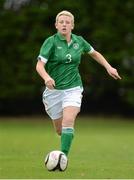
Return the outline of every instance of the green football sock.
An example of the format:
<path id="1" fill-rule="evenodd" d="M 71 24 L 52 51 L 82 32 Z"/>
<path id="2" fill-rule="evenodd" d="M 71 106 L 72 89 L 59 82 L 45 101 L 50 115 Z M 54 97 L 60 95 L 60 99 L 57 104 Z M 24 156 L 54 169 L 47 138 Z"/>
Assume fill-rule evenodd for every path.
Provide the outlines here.
<path id="1" fill-rule="evenodd" d="M 74 129 L 69 127 L 64 127 L 62 128 L 61 141 L 61 151 L 65 153 L 67 156 L 68 154 L 70 149 L 74 134 Z"/>

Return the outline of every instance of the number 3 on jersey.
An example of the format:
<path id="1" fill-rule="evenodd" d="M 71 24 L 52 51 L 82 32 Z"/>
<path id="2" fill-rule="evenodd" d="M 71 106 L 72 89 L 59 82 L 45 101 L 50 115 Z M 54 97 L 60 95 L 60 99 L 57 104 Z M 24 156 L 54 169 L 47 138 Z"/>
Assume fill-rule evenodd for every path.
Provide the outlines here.
<path id="1" fill-rule="evenodd" d="M 65 63 L 71 63 L 72 62 L 72 58 L 71 54 L 67 54 L 66 57 L 67 59 Z"/>

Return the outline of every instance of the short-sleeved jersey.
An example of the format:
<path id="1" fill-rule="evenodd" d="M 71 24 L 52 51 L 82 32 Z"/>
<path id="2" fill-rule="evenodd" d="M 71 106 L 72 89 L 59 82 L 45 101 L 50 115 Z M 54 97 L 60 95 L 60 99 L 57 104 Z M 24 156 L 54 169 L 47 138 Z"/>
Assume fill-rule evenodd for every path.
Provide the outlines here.
<path id="1" fill-rule="evenodd" d="M 57 33 L 45 40 L 40 50 L 40 53 L 38 57 L 38 60 L 45 62 L 45 68 L 47 72 L 55 81 L 55 89 L 65 89 L 72 88 L 77 86 L 81 86 L 82 88 L 82 83 L 78 68 L 81 60 L 81 55 L 84 53 L 92 53 L 94 50 L 92 46 L 85 40 L 80 36 L 74 35 L 76 34 L 71 34 L 71 42 L 68 44 L 66 40 L 60 33 Z"/>

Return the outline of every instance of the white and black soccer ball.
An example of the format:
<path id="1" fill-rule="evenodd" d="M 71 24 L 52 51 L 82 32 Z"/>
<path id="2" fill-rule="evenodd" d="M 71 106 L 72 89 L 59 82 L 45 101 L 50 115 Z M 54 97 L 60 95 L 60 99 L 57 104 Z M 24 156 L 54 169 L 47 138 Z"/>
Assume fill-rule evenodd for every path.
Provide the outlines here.
<path id="1" fill-rule="evenodd" d="M 47 169 L 47 170 L 52 171 L 58 170 L 61 171 L 65 171 L 67 167 L 68 163 L 68 161 L 67 157 L 63 152 L 58 150 L 54 150 L 54 151 L 49 152 L 46 157 L 45 160 L 45 165 Z"/>

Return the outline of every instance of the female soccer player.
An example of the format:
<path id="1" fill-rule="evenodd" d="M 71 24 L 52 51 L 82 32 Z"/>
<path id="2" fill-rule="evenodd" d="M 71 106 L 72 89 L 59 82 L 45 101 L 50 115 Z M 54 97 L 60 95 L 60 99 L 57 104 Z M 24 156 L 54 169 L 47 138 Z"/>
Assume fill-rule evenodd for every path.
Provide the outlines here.
<path id="1" fill-rule="evenodd" d="M 107 71 L 109 75 L 116 79 L 121 79 L 116 69 L 111 66 L 104 57 L 91 46 L 83 37 L 71 33 L 74 27 L 74 16 L 70 12 L 66 11 L 62 11 L 56 15 L 56 19 L 55 26 L 57 30 L 57 33 L 47 38 L 40 49 L 40 53 L 38 57 L 38 61 L 36 67 L 38 73 L 45 82 L 46 88 L 43 94 L 43 102 L 45 106 L 46 111 L 52 120 L 55 129 L 58 134 L 61 135 L 61 151 L 68 155 L 74 134 L 74 125 L 77 114 L 80 112 L 83 88 L 81 79 L 78 68 L 81 60 L 81 56 L 83 53 L 87 53 L 95 60 L 103 66 Z"/>

